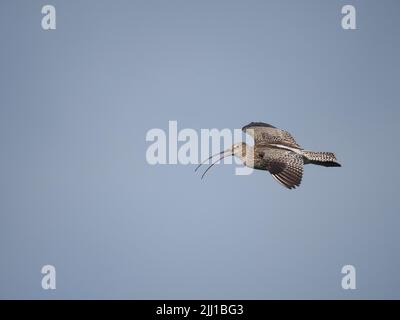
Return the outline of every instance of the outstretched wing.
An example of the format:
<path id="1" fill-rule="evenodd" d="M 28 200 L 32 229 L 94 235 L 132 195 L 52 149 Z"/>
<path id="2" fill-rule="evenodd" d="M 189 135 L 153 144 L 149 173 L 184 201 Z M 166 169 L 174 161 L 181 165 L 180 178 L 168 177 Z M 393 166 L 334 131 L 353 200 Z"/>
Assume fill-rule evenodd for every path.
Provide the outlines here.
<path id="1" fill-rule="evenodd" d="M 287 188 L 290 189 L 300 186 L 302 178 L 303 172 L 303 160 L 302 156 L 294 152 L 287 150 L 271 148 L 265 148 L 263 151 L 263 158 L 266 164 L 267 169 L 277 181 Z"/>
<path id="2" fill-rule="evenodd" d="M 294 148 L 302 148 L 297 143 L 290 133 L 283 130 L 277 128 L 271 125 L 261 122 L 252 122 L 241 129 L 241 130 L 250 135 L 254 138 L 255 144 L 265 144 L 269 145 L 274 144 L 278 144 Z"/>

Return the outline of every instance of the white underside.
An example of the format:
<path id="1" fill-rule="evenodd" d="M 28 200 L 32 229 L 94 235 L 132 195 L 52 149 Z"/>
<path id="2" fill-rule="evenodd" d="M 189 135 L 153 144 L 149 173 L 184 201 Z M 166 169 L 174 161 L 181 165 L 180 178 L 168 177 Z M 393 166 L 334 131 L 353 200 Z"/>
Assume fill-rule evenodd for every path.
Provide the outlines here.
<path id="1" fill-rule="evenodd" d="M 302 149 L 294 148 L 279 144 L 271 144 L 271 146 L 277 147 L 283 149 L 295 152 L 296 153 L 302 155 L 303 153 L 302 154 Z"/>

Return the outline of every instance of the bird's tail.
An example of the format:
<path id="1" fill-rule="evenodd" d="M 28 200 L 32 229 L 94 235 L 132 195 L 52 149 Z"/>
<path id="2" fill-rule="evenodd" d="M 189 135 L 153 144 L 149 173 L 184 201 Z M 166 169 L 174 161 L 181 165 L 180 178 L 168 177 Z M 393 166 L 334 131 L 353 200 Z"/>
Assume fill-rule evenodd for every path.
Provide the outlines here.
<path id="1" fill-rule="evenodd" d="M 308 160 L 308 163 L 319 165 L 327 167 L 341 167 L 340 162 L 339 164 L 337 160 L 334 153 L 328 152 L 321 152 L 303 151 L 302 153 L 304 157 Z"/>

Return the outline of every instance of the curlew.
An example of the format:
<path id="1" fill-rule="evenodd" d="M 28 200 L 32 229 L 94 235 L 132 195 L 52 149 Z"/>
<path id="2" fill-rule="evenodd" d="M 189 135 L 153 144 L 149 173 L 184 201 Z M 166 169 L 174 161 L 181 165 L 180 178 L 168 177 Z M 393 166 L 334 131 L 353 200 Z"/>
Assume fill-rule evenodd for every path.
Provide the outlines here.
<path id="1" fill-rule="evenodd" d="M 306 164 L 313 164 L 328 167 L 341 167 L 333 153 L 329 152 L 316 152 L 304 150 L 295 140 L 290 133 L 263 122 L 252 122 L 242 128 L 244 132 L 252 136 L 254 140 L 254 146 L 250 146 L 243 142 L 235 144 L 230 148 L 217 154 L 213 155 L 199 164 L 195 170 L 196 172 L 201 165 L 218 155 L 219 157 L 216 161 L 212 162 L 202 175 L 202 179 L 208 171 L 219 161 L 228 156 L 235 156 L 241 159 L 244 165 L 255 169 L 269 171 L 272 177 L 289 190 L 300 186 L 303 174 L 303 166 Z"/>

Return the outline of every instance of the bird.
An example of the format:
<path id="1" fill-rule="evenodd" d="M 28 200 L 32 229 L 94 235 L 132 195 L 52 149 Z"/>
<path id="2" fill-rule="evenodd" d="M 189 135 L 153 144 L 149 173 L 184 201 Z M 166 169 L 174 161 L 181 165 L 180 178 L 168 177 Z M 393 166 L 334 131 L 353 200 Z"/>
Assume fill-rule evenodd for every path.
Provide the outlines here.
<path id="1" fill-rule="evenodd" d="M 263 122 L 252 122 L 242 128 L 242 131 L 254 138 L 254 146 L 250 146 L 244 142 L 233 144 L 231 148 L 213 155 L 199 164 L 194 171 L 196 171 L 209 160 L 216 156 L 220 157 L 214 162 L 211 161 L 211 165 L 204 171 L 201 178 L 203 179 L 207 172 L 217 163 L 224 158 L 230 156 L 236 156 L 242 161 L 244 165 L 254 169 L 268 171 L 276 181 L 288 189 L 294 189 L 300 186 L 303 175 L 303 167 L 307 164 L 312 164 L 327 167 L 341 167 L 334 153 L 330 152 L 316 152 L 304 150 L 296 141 L 290 133 Z"/>

